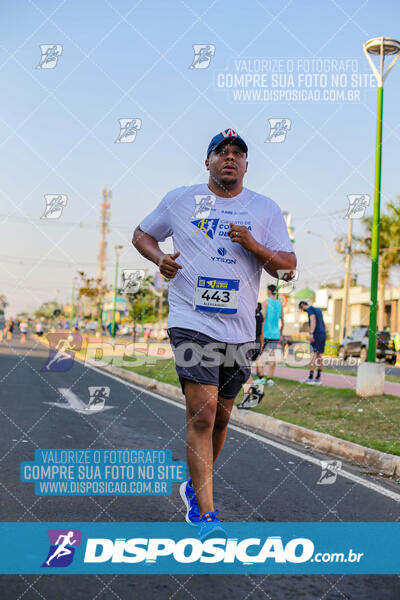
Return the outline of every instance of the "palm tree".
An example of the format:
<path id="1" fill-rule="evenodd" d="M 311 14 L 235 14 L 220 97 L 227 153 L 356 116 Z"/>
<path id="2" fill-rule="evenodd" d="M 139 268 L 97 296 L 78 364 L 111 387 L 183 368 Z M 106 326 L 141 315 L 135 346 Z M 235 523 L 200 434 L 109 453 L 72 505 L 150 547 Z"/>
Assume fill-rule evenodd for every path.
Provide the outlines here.
<path id="1" fill-rule="evenodd" d="M 380 223 L 379 258 L 378 289 L 378 313 L 377 317 L 378 325 L 378 329 L 384 329 L 384 320 L 385 308 L 384 295 L 386 286 L 393 268 L 399 265 L 400 261 L 400 196 L 393 202 L 388 203 L 386 213 L 381 215 Z M 365 228 L 365 237 L 355 238 L 361 245 L 360 249 L 354 251 L 354 254 L 362 254 L 370 257 L 371 249 L 372 225 L 373 217 L 363 217 L 362 222 Z"/>

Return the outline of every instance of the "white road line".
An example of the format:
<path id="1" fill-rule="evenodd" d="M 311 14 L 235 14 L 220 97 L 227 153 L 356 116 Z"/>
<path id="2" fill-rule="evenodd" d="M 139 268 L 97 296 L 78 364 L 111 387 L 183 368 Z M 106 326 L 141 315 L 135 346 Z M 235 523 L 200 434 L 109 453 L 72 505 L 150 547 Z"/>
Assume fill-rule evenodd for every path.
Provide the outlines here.
<path id="1" fill-rule="evenodd" d="M 229 428 L 249 437 L 285 452 L 300 459 L 305 460 L 320 467 L 322 462 L 318 459 L 302 452 L 258 434 L 244 429 L 236 425 L 230 424 Z M 343 477 L 391 499 L 400 504 L 400 494 L 392 491 L 373 482 L 367 480 L 350 472 L 341 470 L 336 473 Z M 109 377 L 123 384 L 142 392 L 142 391 L 156 398 L 183 410 L 185 410 L 185 405 L 147 389 L 139 386 L 91 365 L 86 364 L 84 366 Z"/>

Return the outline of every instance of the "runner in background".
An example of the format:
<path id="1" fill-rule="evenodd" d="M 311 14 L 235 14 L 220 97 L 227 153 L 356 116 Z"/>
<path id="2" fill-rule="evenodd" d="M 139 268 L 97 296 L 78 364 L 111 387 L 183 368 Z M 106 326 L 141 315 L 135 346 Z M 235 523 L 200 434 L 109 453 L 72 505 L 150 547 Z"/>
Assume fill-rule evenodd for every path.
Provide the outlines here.
<path id="1" fill-rule="evenodd" d="M 28 324 L 26 319 L 23 319 L 20 323 L 19 327 L 21 334 L 21 344 L 25 344 L 28 330 Z"/>
<path id="2" fill-rule="evenodd" d="M 43 335 L 44 330 L 44 326 L 42 321 L 38 321 L 35 328 L 36 335 L 40 337 Z"/>
<path id="3" fill-rule="evenodd" d="M 14 326 L 14 322 L 12 318 L 11 317 L 7 320 L 5 330 L 6 330 L 7 340 L 10 341 L 12 340 Z"/>
<path id="4" fill-rule="evenodd" d="M 269 351 L 269 363 L 267 385 L 274 385 L 273 377 L 274 375 L 276 364 L 276 350 L 279 348 L 281 335 L 283 331 L 284 321 L 283 307 L 281 301 L 276 298 L 277 289 L 275 285 L 271 284 L 267 288 L 268 299 L 264 302 L 263 310 L 264 328 L 263 326 L 264 352 Z"/>

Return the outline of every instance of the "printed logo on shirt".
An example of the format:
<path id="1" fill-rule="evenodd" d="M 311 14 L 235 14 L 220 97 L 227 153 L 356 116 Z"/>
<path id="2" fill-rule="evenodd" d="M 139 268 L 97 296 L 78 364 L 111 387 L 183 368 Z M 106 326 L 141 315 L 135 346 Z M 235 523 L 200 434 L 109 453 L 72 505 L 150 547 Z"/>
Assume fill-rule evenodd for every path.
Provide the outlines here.
<path id="1" fill-rule="evenodd" d="M 204 218 L 198 219 L 190 222 L 197 227 L 196 236 L 200 231 L 204 232 L 206 236 L 213 240 L 219 219 L 209 219 Z"/>
<path id="2" fill-rule="evenodd" d="M 219 256 L 212 256 L 210 257 L 213 262 L 223 263 L 230 264 L 236 264 L 236 259 L 231 259 L 233 258 L 226 257 L 227 253 L 227 249 L 223 247 L 217 248 L 217 252 Z"/>

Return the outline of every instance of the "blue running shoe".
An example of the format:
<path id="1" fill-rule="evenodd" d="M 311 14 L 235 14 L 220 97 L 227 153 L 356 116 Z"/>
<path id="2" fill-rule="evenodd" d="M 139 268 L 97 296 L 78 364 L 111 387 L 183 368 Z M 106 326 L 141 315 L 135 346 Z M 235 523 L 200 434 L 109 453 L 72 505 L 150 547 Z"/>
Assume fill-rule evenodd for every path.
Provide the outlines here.
<path id="1" fill-rule="evenodd" d="M 180 487 L 180 494 L 183 501 L 186 507 L 187 513 L 186 511 L 185 519 L 187 523 L 193 526 L 197 526 L 197 525 L 200 520 L 199 508 L 193 487 L 191 485 L 191 478 L 187 481 L 182 483 Z"/>
<path id="2" fill-rule="evenodd" d="M 220 520 L 216 516 L 220 510 L 216 510 L 215 512 L 209 512 L 204 514 L 201 518 L 198 524 L 198 533 L 200 540 L 204 541 L 212 537 L 227 537 L 227 535 L 221 524 Z"/>

